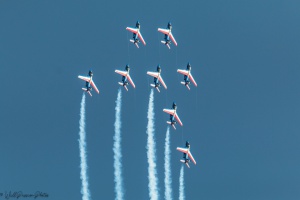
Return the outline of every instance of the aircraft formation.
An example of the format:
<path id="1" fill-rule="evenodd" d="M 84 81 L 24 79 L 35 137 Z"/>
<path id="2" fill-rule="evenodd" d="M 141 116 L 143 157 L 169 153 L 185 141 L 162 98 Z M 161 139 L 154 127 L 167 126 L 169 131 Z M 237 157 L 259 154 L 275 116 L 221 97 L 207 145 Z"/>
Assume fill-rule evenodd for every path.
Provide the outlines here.
<path id="1" fill-rule="evenodd" d="M 126 27 L 126 31 L 127 30 L 133 33 L 133 39 L 130 39 L 130 42 L 134 44 L 138 49 L 140 41 L 146 46 L 146 43 L 141 33 L 141 26 L 138 20 L 135 27 Z M 186 86 L 187 89 L 190 90 L 190 85 L 191 81 L 196 88 L 197 84 L 191 73 L 191 65 L 192 64 L 188 63 L 186 69 L 177 69 L 177 72 L 183 75 L 184 81 L 181 81 L 181 84 Z M 174 101 L 171 109 L 162 109 L 165 113 L 169 114 L 170 120 L 166 123 L 172 126 L 175 131 L 176 129 L 175 125 L 178 123 L 181 127 L 183 124 L 178 115 L 177 110 L 177 106 Z M 148 71 L 147 74 L 154 77 L 154 84 L 149 85 L 154 88 L 160 93 L 159 87 L 163 86 L 166 90 L 167 86 L 162 77 L 161 72 L 161 67 L 159 64 L 155 72 Z M 130 83 L 133 88 L 135 88 L 135 85 L 129 73 L 131 68 L 126 64 L 125 71 L 119 70 L 115 70 L 116 73 L 122 76 L 121 82 L 118 82 L 119 85 L 124 87 L 125 90 L 128 91 L 127 85 Z M 177 150 L 183 153 L 183 158 L 179 161 L 183 163 L 190 169 L 189 162 L 192 161 L 196 166 L 196 162 L 191 153 L 190 148 L 190 142 L 186 141 L 185 147 L 177 147 Z M 164 34 L 164 39 L 160 42 L 165 45 L 170 49 L 171 41 L 172 41 L 176 47 L 177 43 L 172 33 L 172 26 L 169 21 L 166 29 L 158 28 L 158 31 Z M 100 93 L 96 85 L 93 80 L 93 73 L 90 69 L 87 76 L 83 76 L 79 75 L 78 78 L 84 80 L 86 83 L 85 88 L 81 89 L 91 96 L 92 87 L 98 94 Z"/>

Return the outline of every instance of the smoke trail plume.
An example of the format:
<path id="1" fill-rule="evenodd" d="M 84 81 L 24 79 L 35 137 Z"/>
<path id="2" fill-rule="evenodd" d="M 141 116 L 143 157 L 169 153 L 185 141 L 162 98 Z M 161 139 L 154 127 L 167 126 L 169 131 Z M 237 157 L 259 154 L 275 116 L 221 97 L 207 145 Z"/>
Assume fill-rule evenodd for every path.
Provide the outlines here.
<path id="1" fill-rule="evenodd" d="M 116 106 L 115 111 L 116 111 L 115 116 L 115 121 L 114 125 L 115 129 L 114 142 L 113 148 L 114 156 L 114 176 L 115 186 L 116 200 L 122 200 L 124 196 L 123 184 L 122 171 L 122 162 L 121 141 L 121 97 L 122 97 L 121 93 L 121 89 L 119 88 L 116 102 Z"/>
<path id="2" fill-rule="evenodd" d="M 149 104 L 147 116 L 148 120 L 147 131 L 146 131 L 148 136 L 147 141 L 147 150 L 148 166 L 148 177 L 149 181 L 148 185 L 149 191 L 149 196 L 151 200 L 156 200 L 159 198 L 158 189 L 158 182 L 156 166 L 156 156 L 155 158 L 156 150 L 156 145 L 154 131 L 154 96 L 153 89 L 151 89 L 151 91 L 149 99 Z"/>
<path id="3" fill-rule="evenodd" d="M 180 172 L 179 185 L 179 200 L 183 200 L 185 199 L 184 188 L 184 165 L 182 165 L 181 168 Z"/>
<path id="4" fill-rule="evenodd" d="M 80 177 L 82 181 L 82 186 L 81 190 L 82 198 L 84 200 L 89 200 L 90 198 L 90 194 L 88 186 L 88 180 L 87 171 L 88 167 L 87 164 L 86 145 L 85 136 L 86 138 L 85 125 L 85 95 L 84 92 L 82 98 L 81 103 L 80 116 L 79 127 L 80 131 L 79 132 L 79 137 L 80 159 L 81 159 L 80 168 L 81 168 Z"/>
<path id="5" fill-rule="evenodd" d="M 171 200 L 172 198 L 172 183 L 171 172 L 170 159 L 171 155 L 170 146 L 170 134 L 169 127 L 168 125 L 167 129 L 165 141 L 165 161 L 164 165 L 165 171 L 165 180 L 164 178 L 165 186 L 165 199 L 167 200 Z"/>

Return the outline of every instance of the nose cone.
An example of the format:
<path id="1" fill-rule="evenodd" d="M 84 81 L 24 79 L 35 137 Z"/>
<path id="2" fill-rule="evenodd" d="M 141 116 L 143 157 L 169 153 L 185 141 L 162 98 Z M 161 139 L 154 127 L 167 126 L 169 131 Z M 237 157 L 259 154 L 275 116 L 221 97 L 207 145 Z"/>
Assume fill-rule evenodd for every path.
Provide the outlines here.
<path id="1" fill-rule="evenodd" d="M 159 64 L 157 67 L 157 72 L 161 73 L 159 72 L 161 72 L 161 68 Z"/>
<path id="2" fill-rule="evenodd" d="M 186 141 L 186 146 L 189 147 L 190 147 L 189 141 Z"/>
<path id="3" fill-rule="evenodd" d="M 125 70 L 129 72 L 130 68 L 129 65 L 126 65 Z"/>
<path id="4" fill-rule="evenodd" d="M 187 68 L 189 70 L 191 70 L 191 66 L 189 62 L 188 61 Z"/>
<path id="5" fill-rule="evenodd" d="M 136 23 L 136 27 L 139 28 L 140 28 L 140 24 L 138 20 Z"/>
<path id="6" fill-rule="evenodd" d="M 168 29 L 172 29 L 172 26 L 170 22 L 168 22 Z"/>
<path id="7" fill-rule="evenodd" d="M 176 111 L 177 107 L 177 106 L 175 102 L 174 101 L 172 106 L 174 110 L 175 109 Z"/>

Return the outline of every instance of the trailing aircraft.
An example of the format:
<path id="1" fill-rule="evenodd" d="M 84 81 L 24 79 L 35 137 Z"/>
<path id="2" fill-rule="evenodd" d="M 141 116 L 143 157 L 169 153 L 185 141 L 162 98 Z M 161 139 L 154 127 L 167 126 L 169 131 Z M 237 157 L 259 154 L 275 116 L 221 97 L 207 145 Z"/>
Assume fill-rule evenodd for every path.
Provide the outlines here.
<path id="1" fill-rule="evenodd" d="M 82 76 L 80 75 L 77 77 L 85 81 L 86 81 L 86 88 L 82 88 L 82 90 L 83 90 L 89 94 L 91 96 L 92 96 L 91 91 L 92 91 L 92 87 L 93 87 L 95 91 L 99 94 L 99 91 L 95 84 L 93 80 L 92 81 L 93 74 L 92 70 L 89 70 L 88 77 L 86 76 Z"/>
<path id="2" fill-rule="evenodd" d="M 158 31 L 164 34 L 165 34 L 165 36 L 164 40 L 161 41 L 161 43 L 165 44 L 170 50 L 171 39 L 176 46 L 177 46 L 177 43 L 171 31 L 172 31 L 172 26 L 170 22 L 168 22 L 167 29 L 158 28 Z"/>
<path id="3" fill-rule="evenodd" d="M 138 49 L 139 47 L 138 43 L 140 42 L 139 39 L 141 40 L 144 45 L 146 45 L 146 43 L 142 36 L 142 35 L 140 31 L 140 24 L 138 20 L 136 23 L 136 27 L 134 28 L 130 27 L 126 27 L 126 31 L 127 30 L 133 33 L 133 39 L 129 39 L 131 40 L 129 41 L 135 44 Z"/>
<path id="4" fill-rule="evenodd" d="M 134 89 L 135 87 L 135 85 L 131 78 L 129 74 L 130 69 L 129 65 L 126 65 L 125 69 L 126 71 L 115 70 L 115 72 L 121 75 L 122 77 L 122 82 L 118 82 L 120 86 L 121 85 L 122 86 L 128 91 L 127 85 L 128 85 L 127 79 L 128 80 L 130 84 L 131 84 Z"/>
<path id="5" fill-rule="evenodd" d="M 168 125 L 169 124 L 176 130 L 175 124 L 178 122 L 182 127 L 183 125 L 177 113 L 177 106 L 175 102 L 173 102 L 172 109 L 163 109 L 163 111 L 169 114 L 170 114 L 170 121 L 167 121 Z M 177 121 L 174 120 L 176 119 Z"/>
<path id="6" fill-rule="evenodd" d="M 183 74 L 184 76 L 184 81 L 181 82 L 181 84 L 185 85 L 190 91 L 189 83 L 190 85 L 190 81 L 189 81 L 190 79 L 197 88 L 197 84 L 193 77 L 191 73 L 191 66 L 189 62 L 187 65 L 187 70 L 178 69 L 177 72 Z"/>
<path id="7" fill-rule="evenodd" d="M 189 164 L 188 164 L 191 160 L 196 166 L 196 162 L 191 153 L 190 149 L 190 145 L 188 141 L 186 141 L 186 146 L 185 148 L 179 147 L 177 147 L 177 150 L 183 152 L 183 159 L 180 160 L 181 162 L 186 164 L 186 166 L 190 168 Z"/>
<path id="8" fill-rule="evenodd" d="M 147 74 L 154 77 L 154 84 L 149 84 L 153 87 L 156 88 L 158 92 L 160 92 L 159 88 L 161 85 L 160 86 L 159 82 L 163 85 L 166 90 L 167 88 L 167 87 L 162 78 L 161 73 L 161 68 L 159 64 L 157 67 L 157 72 L 149 72 L 148 70 Z"/>

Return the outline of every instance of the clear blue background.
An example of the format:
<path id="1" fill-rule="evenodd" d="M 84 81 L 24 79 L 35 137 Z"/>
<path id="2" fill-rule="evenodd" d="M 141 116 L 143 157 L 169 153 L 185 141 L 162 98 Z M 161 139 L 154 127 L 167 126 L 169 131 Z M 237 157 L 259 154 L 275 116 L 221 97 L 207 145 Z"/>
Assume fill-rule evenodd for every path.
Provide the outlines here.
<path id="1" fill-rule="evenodd" d="M 155 92 L 155 117 L 158 176 L 161 200 L 164 193 L 164 144 L 168 115 L 162 112 L 162 108 L 170 108 L 173 101 L 177 102 L 179 114 L 184 126 L 171 131 L 173 198 L 178 199 L 178 183 L 181 153 L 176 151 L 176 147 L 184 145 L 185 140 L 189 140 L 197 165 L 185 170 L 186 199 L 263 199 L 300 199 L 300 162 L 299 157 L 300 103 L 300 25 L 300 3 L 296 0 L 175 1 L 38 1 L 34 0 L 16 1 L 0 0 L 0 70 L 2 91 L 0 101 L 0 173 L 0 192 L 21 190 L 26 193 L 33 193 L 38 190 L 49 193 L 49 199 L 61 200 L 70 199 L 81 199 L 80 161 L 78 140 L 80 104 L 84 82 L 77 78 L 78 74 L 85 75 L 91 67 L 94 73 L 94 80 L 101 94 L 86 98 L 86 122 L 89 182 L 92 199 L 114 199 L 113 162 L 114 108 L 121 77 L 114 73 L 115 69 L 123 69 L 127 63 L 131 65 L 131 75 L 136 85 L 136 90 L 129 86 L 129 92 L 122 91 L 122 144 L 125 199 L 149 199 L 147 174 L 146 141 L 147 110 L 151 79 L 146 73 L 156 69 L 157 63 L 161 64 L 163 77 L 169 90 L 161 89 L 161 93 Z M 173 33 L 179 45 L 169 50 L 159 42 L 164 36 L 156 31 L 158 27 L 165 28 L 170 19 L 173 26 Z M 191 85 L 191 92 L 179 83 L 184 78 L 175 71 L 179 68 L 185 68 L 188 61 L 192 63 L 192 73 L 198 84 L 197 88 Z M 137 48 L 128 41 L 133 35 L 124 29 L 135 24 L 136 20 L 140 21 L 142 34 L 148 45 Z"/>

